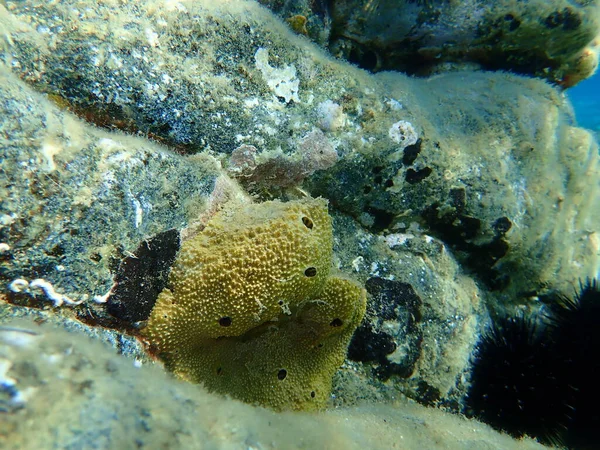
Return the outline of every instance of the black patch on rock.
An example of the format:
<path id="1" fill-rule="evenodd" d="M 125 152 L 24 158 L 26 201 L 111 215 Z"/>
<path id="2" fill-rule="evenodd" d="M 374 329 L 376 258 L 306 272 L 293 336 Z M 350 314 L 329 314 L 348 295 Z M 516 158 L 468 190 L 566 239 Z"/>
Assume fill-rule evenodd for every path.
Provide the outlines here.
<path id="1" fill-rule="evenodd" d="M 367 206 L 363 211 L 374 217 L 374 222 L 371 228 L 374 232 L 380 232 L 388 228 L 392 223 L 395 217 L 395 215 L 387 211 L 371 206 Z"/>
<path id="2" fill-rule="evenodd" d="M 179 230 L 171 229 L 143 241 L 134 252 L 133 256 L 128 256 L 121 260 L 115 276 L 115 285 L 107 303 L 107 310 L 109 314 L 116 318 L 132 324 L 148 318 L 159 294 L 166 286 L 171 267 L 175 260 L 176 255 L 180 247 L 180 239 Z"/>
<path id="3" fill-rule="evenodd" d="M 521 25 L 521 21 L 512 14 L 509 13 L 504 16 L 504 21 L 508 23 L 509 25 L 509 31 L 513 31 L 517 30 L 520 26 Z"/>
<path id="4" fill-rule="evenodd" d="M 503 236 L 509 231 L 512 226 L 512 222 L 506 217 L 501 217 L 494 222 L 493 227 L 496 232 L 498 236 Z"/>
<path id="5" fill-rule="evenodd" d="M 496 220 L 492 225 L 496 235 L 488 242 L 482 243 L 471 242 L 481 233 L 482 224 L 480 219 L 466 214 L 467 201 L 463 189 L 452 189 L 449 194 L 448 203 L 443 206 L 438 203 L 433 204 L 424 210 L 423 217 L 430 228 L 438 237 L 454 250 L 458 252 L 457 256 L 493 290 L 500 290 L 506 287 L 510 280 L 508 276 L 499 273 L 494 267 L 497 261 L 508 253 L 509 245 L 504 236 L 512 226 L 512 222 L 506 217 L 502 217 Z M 454 208 L 446 208 L 450 205 Z"/>
<path id="6" fill-rule="evenodd" d="M 424 405 L 429 406 L 435 406 L 440 399 L 441 395 L 440 391 L 436 388 L 431 386 L 423 380 L 418 382 L 417 393 L 419 397 L 419 402 Z"/>
<path id="7" fill-rule="evenodd" d="M 365 286 L 370 296 L 367 311 L 367 319 L 359 327 L 355 333 L 350 344 L 348 354 L 349 359 L 362 362 L 375 362 L 374 372 L 377 377 L 384 381 L 394 375 L 406 378 L 411 376 L 421 352 L 422 332 L 419 324 L 422 318 L 420 309 L 422 302 L 410 284 L 374 277 L 367 280 Z M 387 356 L 395 351 L 399 344 L 407 348 L 401 361 L 390 361 Z M 393 321 L 398 323 L 398 334 L 393 335 L 388 331 L 383 330 L 384 321 Z"/>
<path id="8" fill-rule="evenodd" d="M 456 209 L 456 212 L 461 214 L 465 211 L 466 205 L 466 192 L 464 188 L 455 188 L 450 190 L 449 195 L 450 204 Z"/>
<path id="9" fill-rule="evenodd" d="M 376 72 L 380 64 L 379 57 L 375 50 L 371 49 L 361 46 L 357 45 L 353 45 L 349 53 L 347 58 L 349 62 L 358 66 L 368 71 Z"/>
<path id="10" fill-rule="evenodd" d="M 426 167 L 419 170 L 415 170 L 411 168 L 408 169 L 405 176 L 406 181 L 411 184 L 415 184 L 420 182 L 431 175 L 433 171 L 430 167 Z"/>
<path id="11" fill-rule="evenodd" d="M 552 29 L 557 27 L 562 26 L 564 30 L 571 31 L 575 30 L 581 26 L 582 22 L 581 17 L 577 14 L 570 8 L 565 8 L 560 11 L 556 11 L 552 13 L 545 19 L 544 23 L 546 27 Z"/>
<path id="12" fill-rule="evenodd" d="M 421 139 L 418 139 L 416 143 L 408 146 L 404 148 L 403 153 L 402 163 L 406 166 L 412 165 L 414 163 L 421 151 L 422 141 Z"/>
<path id="13" fill-rule="evenodd" d="M 371 325 L 367 323 L 360 326 L 354 333 L 348 352 L 349 359 L 361 362 L 376 362 L 385 361 L 386 356 L 394 351 L 397 347 L 396 343 L 393 337 L 384 332 L 376 332 Z"/>

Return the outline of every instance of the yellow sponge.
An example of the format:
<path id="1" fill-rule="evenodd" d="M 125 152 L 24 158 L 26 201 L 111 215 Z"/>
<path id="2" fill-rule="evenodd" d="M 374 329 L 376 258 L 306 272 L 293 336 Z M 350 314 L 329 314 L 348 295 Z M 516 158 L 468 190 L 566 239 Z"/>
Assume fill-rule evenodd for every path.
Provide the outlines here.
<path id="1" fill-rule="evenodd" d="M 332 229 L 326 201 L 321 199 L 306 199 L 289 203 L 271 202 L 231 207 L 214 216 L 202 232 L 183 244 L 171 274 L 168 287 L 160 294 L 144 333 L 168 368 L 184 379 L 201 383 L 213 391 L 231 395 L 241 400 L 278 409 L 314 409 L 324 407 L 330 393 L 332 376 L 343 361 L 350 337 L 364 316 L 366 301 L 364 290 L 349 280 L 331 277 L 329 273 L 332 262 Z"/>

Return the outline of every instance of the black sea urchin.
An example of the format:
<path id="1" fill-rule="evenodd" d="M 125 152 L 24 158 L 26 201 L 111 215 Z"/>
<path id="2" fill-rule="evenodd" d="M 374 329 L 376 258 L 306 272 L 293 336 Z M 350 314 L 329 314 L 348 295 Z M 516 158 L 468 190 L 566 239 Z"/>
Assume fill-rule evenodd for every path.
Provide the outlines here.
<path id="1" fill-rule="evenodd" d="M 565 401 L 572 409 L 564 442 L 568 447 L 576 449 L 600 449 L 600 379 L 600 292 L 597 280 L 586 282 L 574 300 L 565 298 L 552 306 L 550 318 L 553 329 L 553 342 L 552 347 L 556 357 L 561 358 L 560 367 L 567 382 L 572 388 Z"/>
<path id="2" fill-rule="evenodd" d="M 575 449 L 600 449 L 599 441 L 600 417 L 597 409 L 600 402 L 600 360 L 598 353 L 600 349 L 600 293 L 597 282 L 593 281 L 585 284 L 575 299 L 563 298 L 549 307 L 549 313 L 542 318 L 502 318 L 496 321 L 480 341 L 472 370 L 471 385 L 466 403 L 466 413 L 516 437 L 527 435 L 534 437 L 547 444 L 559 444 Z"/>
<path id="3" fill-rule="evenodd" d="M 467 400 L 467 414 L 473 416 L 499 430 L 504 431 L 516 437 L 527 435 L 534 436 L 546 443 L 558 443 L 569 419 L 569 407 L 564 404 L 566 385 L 556 371 L 556 361 L 548 337 L 549 327 L 533 319 L 527 319 L 519 316 L 514 318 L 502 318 L 496 321 L 482 338 L 479 344 L 472 372 L 471 385 Z"/>

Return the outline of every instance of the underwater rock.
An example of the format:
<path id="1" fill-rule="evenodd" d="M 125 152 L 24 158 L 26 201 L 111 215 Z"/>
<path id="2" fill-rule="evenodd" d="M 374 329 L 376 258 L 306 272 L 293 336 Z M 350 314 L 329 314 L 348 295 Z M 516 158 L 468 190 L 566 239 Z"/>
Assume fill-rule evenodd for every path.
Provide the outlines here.
<path id="1" fill-rule="evenodd" d="M 98 119 L 101 125 L 138 130 L 186 152 L 211 151 L 226 157 L 243 145 L 255 147 L 257 167 L 270 167 L 278 173 L 255 172 L 268 182 L 274 174 L 278 188 L 299 182 L 307 175 L 289 162 L 304 161 L 304 138 L 316 128 L 323 129 L 324 147 L 337 153 L 337 160 L 327 160 L 303 185 L 312 195 L 328 197 L 334 207 L 354 216 L 373 231 L 404 232 L 412 223 L 427 227 L 456 253 L 458 259 L 490 288 L 511 299 L 523 292 L 537 293 L 545 289 L 568 293 L 573 279 L 595 275 L 599 265 L 598 223 L 599 203 L 597 176 L 597 145 L 591 134 L 575 127 L 566 98 L 543 81 L 502 73 L 458 72 L 424 80 L 388 73 L 372 75 L 331 58 L 293 33 L 271 13 L 252 2 L 181 2 L 166 6 L 160 1 L 131 4 L 98 3 L 84 7 L 75 1 L 47 2 L 21 1 L 0 6 L 0 22 L 6 30 L 3 50 L 12 70 L 38 89 L 48 92 L 87 119 Z M 497 231 L 497 221 L 511 223 L 511 229 L 501 235 Z"/>
<path id="2" fill-rule="evenodd" d="M 212 391 L 230 395 L 241 400 L 274 408 L 311 410 L 325 407 L 329 398 L 333 374 L 343 362 L 350 337 L 362 319 L 366 303 L 364 290 L 349 280 L 330 276 L 332 257 L 332 229 L 326 201 L 318 198 L 298 201 L 227 206 L 209 221 L 200 233 L 183 243 L 171 273 L 167 287 L 159 296 L 143 334 L 167 367 L 181 378 L 202 384 Z"/>
<path id="3" fill-rule="evenodd" d="M 331 28 L 332 8 L 334 2 L 326 0 L 301 0 L 289 1 L 267 0 L 258 0 L 258 3 L 268 8 L 287 23 L 288 25 L 295 33 L 307 36 L 313 41 L 326 48 L 332 32 Z"/>
<path id="4" fill-rule="evenodd" d="M 91 326 L 82 322 L 70 314 L 71 310 L 43 309 L 18 306 L 10 303 L 4 294 L 0 294 L 0 328 L 9 322 L 27 321 L 38 325 L 47 324 L 58 329 L 81 336 L 85 339 L 92 339 L 111 347 L 115 352 L 139 363 L 147 363 L 152 361 L 141 341 L 134 337 L 113 329 L 97 326 Z"/>
<path id="5" fill-rule="evenodd" d="M 83 302 L 93 305 L 95 300 L 104 302 L 113 282 L 113 271 L 121 258 L 147 236 L 175 227 L 181 228 L 206 200 L 214 186 L 218 171 L 216 162 L 209 157 L 184 158 L 146 139 L 115 132 L 107 132 L 86 124 L 71 114 L 60 109 L 45 96 L 34 91 L 0 64 L 0 158 L 2 165 L 0 172 L 0 241 L 8 248 L 0 257 L 0 280 L 14 302 L 38 306 L 65 303 L 77 304 Z M 89 316 L 89 310 L 79 309 L 78 313 Z"/>
<path id="6" fill-rule="evenodd" d="M 486 448 L 492 450 L 535 450 L 545 448 L 528 438 L 518 441 L 494 431 L 488 426 L 434 409 L 421 407 L 411 402 L 401 402 L 396 406 L 377 405 L 339 409 L 316 414 L 276 413 L 211 394 L 198 386 L 176 380 L 151 364 L 137 364 L 132 360 L 116 354 L 110 346 L 93 341 L 80 331 L 68 332 L 50 324 L 40 325 L 33 322 L 14 319 L 0 324 L 0 434 L 7 448 L 37 449 L 42 448 L 96 448 L 100 449 L 153 448 L 225 448 L 298 449 L 302 448 L 389 449 L 401 442 L 409 448 L 446 449 Z"/>
<path id="7" fill-rule="evenodd" d="M 544 291 L 571 292 L 572 280 L 597 274 L 599 263 L 598 145 L 591 134 L 576 127 L 568 103 L 559 91 L 542 81 L 503 73 L 462 72 L 435 76 L 425 80 L 387 73 L 373 75 L 327 56 L 254 2 L 91 2 L 0 1 L 0 56 L 0 135 L 3 169 L 0 173 L 0 275 L 11 302 L 29 306 L 72 305 L 74 314 L 91 322 L 99 318 L 93 300 L 105 301 L 111 292 L 112 276 L 147 238 L 213 215 L 220 208 L 210 202 L 218 178 L 230 181 L 223 171 L 241 179 L 250 170 L 253 184 L 287 197 L 297 184 L 314 196 L 326 196 L 336 217 L 333 263 L 362 282 L 378 278 L 384 293 L 371 289 L 374 307 L 381 297 L 392 298 L 396 285 L 419 298 L 421 318 L 411 323 L 407 315 L 416 300 L 386 321 L 374 311 L 368 319 L 373 336 L 385 336 L 390 353 L 345 363 L 336 376 L 335 401 L 395 399 L 401 392 L 426 404 L 455 399 L 475 338 L 485 299 L 489 306 L 524 303 Z M 403 326 L 412 344 L 421 340 L 420 352 L 400 353 Z M 386 361 L 400 364 L 407 370 L 385 373 Z M 145 138 L 123 134 L 114 128 L 171 145 L 173 152 Z M 104 131 L 85 124 L 84 120 L 111 130 Z"/>
<path id="8" fill-rule="evenodd" d="M 559 93 L 547 85 L 535 80 L 480 73 L 452 73 L 427 79 L 428 92 L 414 90 L 414 103 L 404 101 L 404 110 L 411 109 L 421 118 L 428 117 L 429 121 L 419 120 L 419 141 L 405 147 L 381 143 L 377 152 L 356 152 L 341 159 L 335 166 L 312 176 L 304 186 L 310 193 L 328 198 L 335 207 L 349 213 L 375 232 L 402 233 L 414 226 L 420 226 L 449 246 L 459 261 L 491 290 L 500 292 L 505 297 L 517 298 L 525 292 L 540 292 L 548 288 L 565 293 L 570 292 L 572 279 L 594 276 L 599 267 L 600 186 L 598 182 L 598 145 L 592 133 L 574 126 L 569 104 Z M 392 74 L 380 74 L 377 79 L 389 81 L 388 94 L 392 99 L 407 95 Z"/>
<path id="9" fill-rule="evenodd" d="M 431 405 L 440 402 L 459 401 L 465 389 L 460 379 L 470 369 L 469 358 L 477 339 L 480 319 L 484 313 L 484 300 L 491 300 L 486 292 L 478 287 L 470 277 L 464 275 L 460 266 L 442 242 L 415 229 L 403 234 L 398 233 L 384 237 L 371 235 L 348 217 L 334 213 L 334 228 L 336 232 L 335 252 L 339 271 L 350 273 L 368 289 L 367 312 L 349 348 L 348 360 L 336 376 L 334 386 L 336 405 L 345 405 L 363 401 L 393 400 L 401 393 L 421 403 Z"/>
<path id="10" fill-rule="evenodd" d="M 349 347 L 348 358 L 355 361 L 374 362 L 379 364 L 375 372 L 378 377 L 384 381 L 395 375 L 405 378 L 410 377 L 414 372 L 416 363 L 420 356 L 423 337 L 420 325 L 422 318 L 421 308 L 422 302 L 410 284 L 402 282 L 376 277 L 368 279 L 365 286 L 370 296 L 368 304 L 367 315 L 371 320 L 364 321 L 356 331 Z"/>
<path id="11" fill-rule="evenodd" d="M 504 70 L 540 77 L 569 88 L 592 74 L 598 65 L 598 44 L 594 41 L 600 33 L 600 5 L 597 1 L 539 0 L 514 1 L 510 0 L 429 1 L 419 2 L 408 0 L 380 0 L 375 2 L 364 0 L 305 1 L 285 2 L 274 0 L 259 0 L 289 23 L 291 28 L 300 34 L 305 34 L 335 55 L 371 71 L 396 70 L 412 74 L 425 75 L 473 66 L 488 70 Z M 296 26 L 299 17 L 304 17 L 304 26 Z"/>

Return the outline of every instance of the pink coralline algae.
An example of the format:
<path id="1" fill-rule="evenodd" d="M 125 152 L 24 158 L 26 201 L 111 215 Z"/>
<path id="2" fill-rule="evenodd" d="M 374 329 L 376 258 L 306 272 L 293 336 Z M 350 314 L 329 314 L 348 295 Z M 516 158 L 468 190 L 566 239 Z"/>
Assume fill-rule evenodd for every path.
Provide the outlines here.
<path id="1" fill-rule="evenodd" d="M 334 165 L 338 159 L 338 155 L 333 145 L 321 130 L 315 129 L 302 138 L 297 145 L 295 154 L 289 155 L 281 153 L 266 156 L 260 155 L 254 146 L 244 144 L 235 149 L 230 156 L 228 171 L 231 175 L 250 187 L 269 187 L 288 188 L 300 185 L 304 179 L 317 171 L 326 169 Z"/>

